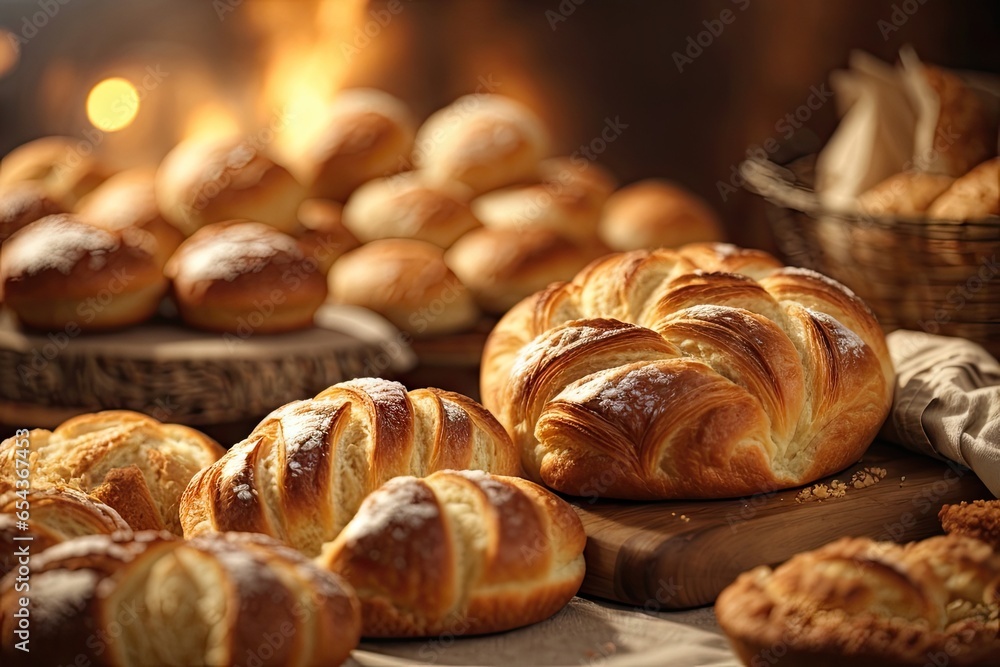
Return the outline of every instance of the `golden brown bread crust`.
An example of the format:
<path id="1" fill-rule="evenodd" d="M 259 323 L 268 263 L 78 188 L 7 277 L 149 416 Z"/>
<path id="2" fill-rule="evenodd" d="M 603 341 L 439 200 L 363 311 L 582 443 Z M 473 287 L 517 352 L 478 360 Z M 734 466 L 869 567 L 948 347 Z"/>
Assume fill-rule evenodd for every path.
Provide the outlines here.
<path id="1" fill-rule="evenodd" d="M 0 546 L 4 550 L 0 554 L 0 577 L 17 568 L 18 564 L 17 548 L 24 546 L 24 541 L 14 538 L 31 536 L 30 553 L 37 554 L 57 544 L 85 535 L 130 532 L 130 527 L 115 510 L 97 499 L 65 486 L 56 486 L 51 488 L 30 490 L 20 495 L 14 490 L 0 494 Z M 28 521 L 29 529 L 25 531 L 18 528 L 18 513 L 26 510 L 30 517 Z"/>
<path id="2" fill-rule="evenodd" d="M 495 413 L 518 446 L 528 476 L 566 494 L 641 499 L 728 497 L 799 485 L 839 470 L 856 460 L 868 446 L 889 410 L 894 377 L 882 331 L 866 306 L 843 286 L 809 270 L 787 268 L 765 253 L 703 243 L 681 249 L 623 253 L 596 260 L 569 283 L 558 283 L 520 303 L 499 322 L 484 350 L 481 385 L 484 405 Z"/>
<path id="3" fill-rule="evenodd" d="M 166 664 L 239 664 L 317 666 L 342 664 L 360 639 L 360 608 L 354 592 L 338 577 L 315 566 L 300 554 L 264 536 L 233 533 L 204 536 L 187 542 L 152 531 L 129 536 L 89 536 L 59 545 L 32 559 L 30 654 L 15 649 L 17 620 L 13 615 L 18 605 L 13 576 L 0 583 L 0 626 L 3 630 L 2 649 L 5 664 L 74 664 L 81 656 L 91 665 L 112 666 Z"/>
<path id="4" fill-rule="evenodd" d="M 368 378 L 333 385 L 314 399 L 289 403 L 265 418 L 245 440 L 233 446 L 223 458 L 195 476 L 182 497 L 181 522 L 188 537 L 210 531 L 251 531 L 272 535 L 312 556 L 318 553 L 321 544 L 333 539 L 354 514 L 364 497 L 392 477 L 411 474 L 423 476 L 444 468 L 471 468 L 511 475 L 520 473 L 517 452 L 495 418 L 479 404 L 462 395 L 431 388 L 408 392 L 400 383 Z"/>
<path id="5" fill-rule="evenodd" d="M 444 255 L 447 264 L 474 295 L 481 309 L 493 313 L 504 313 L 520 300 L 555 281 L 568 279 L 595 258 L 607 253 L 607 248 L 596 242 L 579 243 L 548 229 L 531 228 L 519 229 L 514 228 L 498 229 L 483 227 L 465 235 Z"/>
<path id="6" fill-rule="evenodd" d="M 5 190 L 14 183 L 29 181 L 39 183 L 53 199 L 66 211 L 72 211 L 79 200 L 105 180 L 110 174 L 107 168 L 91 154 L 93 149 L 86 141 L 67 137 L 52 136 L 31 141 L 16 148 L 6 155 L 0 163 L 0 190 Z"/>
<path id="7" fill-rule="evenodd" d="M 173 295 L 182 318 L 188 325 L 207 330 L 235 334 L 242 338 L 255 334 L 275 333 L 311 327 L 316 311 L 326 298 L 327 287 L 320 261 L 307 255 L 303 246 L 294 238 L 260 222 L 239 221 L 209 225 L 199 230 L 182 244 L 167 263 L 164 274 L 172 280 Z"/>
<path id="8" fill-rule="evenodd" d="M 28 224 L 44 217 L 64 212 L 62 208 L 46 191 L 41 184 L 33 181 L 26 181 L 13 184 L 0 192 L 0 243 Z"/>
<path id="9" fill-rule="evenodd" d="M 158 246 L 154 254 L 157 265 L 162 267 L 184 239 L 184 234 L 176 227 L 167 221 L 160 212 L 155 196 L 155 172 L 147 169 L 135 169 L 117 174 L 108 179 L 80 201 L 76 211 L 77 215 L 87 223 L 111 232 L 121 231 L 131 228 L 147 231 L 155 237 Z"/>
<path id="10" fill-rule="evenodd" d="M 419 172 L 406 172 L 397 175 L 368 182 L 353 193 L 344 210 L 344 223 L 363 242 L 392 238 L 412 239 L 426 242 L 448 249 L 461 235 L 481 225 L 470 209 L 467 200 L 471 193 L 457 182 L 432 185 L 424 182 Z"/>
<path id="11" fill-rule="evenodd" d="M 446 265 L 443 250 L 429 243 L 410 239 L 383 239 L 366 244 L 340 258 L 333 266 L 328 277 L 331 302 L 364 307 L 379 313 L 402 331 L 423 336 L 446 334 L 471 328 L 478 319 L 479 312 L 467 287 Z"/>
<path id="12" fill-rule="evenodd" d="M 964 175 L 956 179 L 953 184 L 931 204 L 927 211 L 927 217 L 935 220 L 970 221 L 980 220 L 992 216 L 1000 215 L 1000 156 L 980 164 Z"/>
<path id="13" fill-rule="evenodd" d="M 990 545 L 995 551 L 1000 552 L 1000 500 L 977 500 L 970 503 L 962 502 L 957 505 L 944 505 L 938 515 L 945 533 L 961 535 L 978 539 Z"/>
<path id="14" fill-rule="evenodd" d="M 909 665 L 942 664 L 961 666 L 992 665 L 1000 651 L 1000 557 L 981 541 L 959 536 L 946 536 L 903 546 L 861 538 L 844 538 L 812 552 L 797 555 L 773 571 L 765 565 L 743 574 L 719 596 L 715 607 L 717 618 L 744 664 L 807 665 Z"/>
<path id="15" fill-rule="evenodd" d="M 296 213 L 305 196 L 305 190 L 283 166 L 277 164 L 250 142 L 234 138 L 215 140 L 191 139 L 176 146 L 164 159 L 157 172 L 155 186 L 158 205 L 164 216 L 188 236 L 208 224 L 240 219 L 256 220 L 287 232 L 293 231 L 297 224 Z"/>
<path id="16" fill-rule="evenodd" d="M 326 124 L 312 143 L 303 168 L 304 179 L 310 183 L 310 196 L 325 198 L 344 203 L 359 186 L 373 179 L 395 174 L 408 166 L 415 133 L 415 123 L 408 108 L 402 101 L 380 90 L 359 88 L 340 91 L 327 112 Z"/>
<path id="17" fill-rule="evenodd" d="M 294 235 L 298 238 L 306 257 L 315 260 L 319 267 L 319 272 L 325 276 L 338 258 L 347 252 L 359 246 L 360 242 L 343 223 L 342 205 L 334 201 L 322 199 L 308 199 L 301 204 L 298 213 L 299 227 Z"/>
<path id="18" fill-rule="evenodd" d="M 438 471 L 426 478 L 396 477 L 367 497 L 358 512 L 333 543 L 326 545 L 317 562 L 342 576 L 357 589 L 363 608 L 363 635 L 370 637 L 416 637 L 453 633 L 459 636 L 503 631 L 541 621 L 561 609 L 577 591 L 584 576 L 583 548 L 587 540 L 580 520 L 567 503 L 527 480 L 472 471 Z"/>
<path id="19" fill-rule="evenodd" d="M 476 94 L 460 97 L 448 106 L 432 114 L 419 129 L 414 144 L 413 160 L 416 167 L 423 170 L 427 179 L 434 184 L 455 181 L 470 187 L 476 195 L 498 188 L 522 182 L 529 182 L 537 178 L 539 162 L 547 154 L 550 140 L 546 129 L 535 114 L 519 102 L 500 95 Z"/>
<path id="20" fill-rule="evenodd" d="M 614 250 L 624 251 L 664 247 L 673 248 L 696 242 L 722 241 L 725 235 L 718 217 L 707 203 L 692 193 L 671 182 L 660 179 L 647 179 L 622 188 L 608 198 L 600 222 L 600 235 L 603 242 Z"/>
<path id="21" fill-rule="evenodd" d="M 955 74 L 943 68 L 923 64 L 921 71 L 923 82 L 939 102 L 936 123 L 933 129 L 934 145 L 932 163 L 925 167 L 930 171 L 935 171 L 958 177 L 965 174 L 978 164 L 996 154 L 997 127 L 981 95 L 967 85 Z M 937 149 L 938 137 L 949 137 L 951 142 L 944 150 Z M 921 156 L 916 157 L 919 164 Z"/>
<path id="22" fill-rule="evenodd" d="M 25 325 L 50 330 L 77 328 L 77 332 L 109 329 L 133 325 L 146 320 L 154 314 L 167 288 L 167 282 L 155 260 L 158 243 L 150 233 L 132 228 L 119 231 L 108 231 L 93 226 L 70 214 L 60 214 L 42 218 L 24 227 L 5 242 L 0 260 L 0 280 L 4 301 Z"/>
<path id="23" fill-rule="evenodd" d="M 181 494 L 195 473 L 222 456 L 223 449 L 207 436 L 185 426 L 163 423 L 142 414 L 126 411 L 106 411 L 74 417 L 50 432 L 42 429 L 33 430 L 28 434 L 33 488 L 42 489 L 64 485 L 85 493 L 99 493 L 102 501 L 113 506 L 127 517 L 155 517 L 156 524 L 176 534 L 181 532 L 178 508 Z M 0 492 L 13 490 L 17 457 L 16 437 L 0 442 Z M 133 467 L 142 473 L 137 476 Z"/>
<path id="24" fill-rule="evenodd" d="M 873 216 L 923 217 L 931 203 L 950 187 L 955 180 L 952 176 L 912 171 L 908 171 L 893 175 L 859 196 L 858 203 L 859 210 Z"/>

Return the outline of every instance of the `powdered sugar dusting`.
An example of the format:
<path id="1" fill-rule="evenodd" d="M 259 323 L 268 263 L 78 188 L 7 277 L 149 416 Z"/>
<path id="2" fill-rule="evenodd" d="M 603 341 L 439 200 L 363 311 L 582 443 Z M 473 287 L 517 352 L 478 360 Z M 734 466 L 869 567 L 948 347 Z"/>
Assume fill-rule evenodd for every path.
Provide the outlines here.
<path id="1" fill-rule="evenodd" d="M 853 331 L 843 326 L 838 320 L 827 314 L 809 309 L 809 313 L 812 317 L 822 323 L 836 347 L 838 357 L 842 360 L 848 360 L 859 359 L 865 356 L 867 347 L 866 343 Z"/>
<path id="2" fill-rule="evenodd" d="M 447 472 L 449 474 L 462 477 L 476 484 L 490 499 L 491 503 L 499 509 L 513 498 L 517 492 L 515 488 L 510 485 L 503 482 L 492 475 L 480 470 L 456 470 Z"/>
<path id="3" fill-rule="evenodd" d="M 388 482 L 365 499 L 356 515 L 344 529 L 344 534 L 348 540 L 356 540 L 367 536 L 386 533 L 399 542 L 406 540 L 412 532 L 418 531 L 429 522 L 437 520 L 441 514 L 432 493 L 425 487 L 423 482 L 413 477 L 397 477 Z"/>
<path id="4" fill-rule="evenodd" d="M 346 388 L 356 388 L 367 394 L 375 404 L 380 419 L 387 421 L 394 427 L 407 428 L 411 420 L 408 397 L 405 387 L 400 383 L 377 378 L 361 378 L 341 384 Z"/>
<path id="5" fill-rule="evenodd" d="M 540 335 L 519 351 L 511 370 L 511 377 L 516 378 L 527 378 L 530 371 L 544 364 L 547 359 L 556 358 L 570 349 L 604 340 L 615 336 L 624 330 L 637 328 L 625 323 L 618 323 L 619 326 L 609 326 L 597 327 L 587 324 L 588 320 L 579 320 L 548 331 Z"/>
<path id="6" fill-rule="evenodd" d="M 282 255 L 296 259 L 303 257 L 296 239 L 262 223 L 238 223 L 225 228 L 214 234 L 205 236 L 182 249 L 180 257 L 179 274 L 192 281 L 213 280 L 232 281 L 244 274 L 260 272 L 277 256 Z"/>
<path id="7" fill-rule="evenodd" d="M 106 262 L 108 254 L 118 249 L 119 241 L 114 235 L 106 231 L 83 223 L 69 215 L 54 215 L 42 219 L 25 228 L 7 243 L 3 255 L 6 275 L 35 275 L 47 270 L 55 270 L 67 276 L 79 262 L 89 255 L 89 269 L 100 270 Z"/>
<path id="8" fill-rule="evenodd" d="M 667 374 L 654 364 L 640 364 L 629 367 L 631 369 L 619 376 L 609 376 L 608 371 L 592 375 L 566 388 L 556 399 L 586 405 L 605 415 L 623 418 L 637 410 L 652 414 L 670 399 L 676 390 L 673 385 L 674 376 Z"/>

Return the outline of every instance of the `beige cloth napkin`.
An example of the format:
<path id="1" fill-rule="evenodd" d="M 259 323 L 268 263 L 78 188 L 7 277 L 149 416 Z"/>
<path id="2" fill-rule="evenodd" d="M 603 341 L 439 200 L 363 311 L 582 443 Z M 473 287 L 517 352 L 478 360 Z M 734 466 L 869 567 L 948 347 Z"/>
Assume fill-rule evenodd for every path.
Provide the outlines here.
<path id="1" fill-rule="evenodd" d="M 933 335 L 915 331 L 899 330 L 888 335 L 888 348 L 897 373 L 896 390 L 892 413 L 883 430 L 883 435 L 890 440 L 921 453 L 954 461 L 971 469 L 996 496 L 1000 497 L 1000 363 L 979 345 L 963 339 Z"/>

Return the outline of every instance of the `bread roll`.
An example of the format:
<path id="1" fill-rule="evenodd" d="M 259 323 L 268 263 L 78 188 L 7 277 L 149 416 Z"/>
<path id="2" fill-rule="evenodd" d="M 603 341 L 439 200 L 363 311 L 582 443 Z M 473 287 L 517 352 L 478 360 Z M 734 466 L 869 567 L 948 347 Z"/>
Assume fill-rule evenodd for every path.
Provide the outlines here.
<path id="1" fill-rule="evenodd" d="M 77 208 L 77 215 L 87 223 L 111 232 L 117 232 L 132 228 L 148 232 L 156 238 L 157 246 L 154 259 L 161 268 L 184 239 L 183 232 L 167 221 L 160 212 L 155 195 L 155 171 L 138 169 L 119 173 L 107 180 L 81 200 Z"/>
<path id="2" fill-rule="evenodd" d="M 1000 557 L 981 541 L 959 536 L 936 537 L 903 546 L 861 538 L 844 538 L 812 552 L 799 554 L 773 571 L 765 565 L 743 574 L 719 596 L 715 608 L 717 617 L 743 664 L 750 666 L 765 660 L 774 665 L 855 665 L 862 666 L 943 664 L 969 666 L 994 665 L 1000 650 Z"/>
<path id="3" fill-rule="evenodd" d="M 0 577 L 17 568 L 19 563 L 18 551 L 30 537 L 29 552 L 37 554 L 55 545 L 80 536 L 130 531 L 130 527 L 114 509 L 92 497 L 64 486 L 58 486 L 42 490 L 13 490 L 0 495 Z M 28 522 L 29 528 L 24 530 L 18 528 L 18 513 L 26 510 L 30 518 Z"/>
<path id="4" fill-rule="evenodd" d="M 515 183 L 532 181 L 538 177 L 538 163 L 548 153 L 550 140 L 546 129 L 538 117 L 521 103 L 503 96 L 486 94 L 462 96 L 448 106 L 432 114 L 417 132 L 413 157 L 414 166 L 424 170 L 429 182 L 438 183 L 456 181 L 469 187 L 477 194 Z"/>
<path id="5" fill-rule="evenodd" d="M 325 276 L 338 258 L 359 245 L 359 241 L 343 223 L 343 213 L 341 204 L 331 200 L 317 199 L 308 199 L 302 203 L 298 211 L 299 228 L 295 234 L 299 241 L 307 258 L 311 258 L 318 263 L 320 272 Z"/>
<path id="6" fill-rule="evenodd" d="M 445 248 L 450 247 L 461 235 L 481 225 L 470 209 L 467 200 L 471 193 L 465 187 L 455 183 L 432 185 L 423 182 L 420 172 L 407 172 L 396 176 L 370 181 L 353 193 L 344 210 L 344 224 L 363 242 L 392 238 L 402 238 L 423 241 Z"/>
<path id="7" fill-rule="evenodd" d="M 254 334 L 269 334 L 311 327 L 316 311 L 326 298 L 326 278 L 317 259 L 307 256 L 303 246 L 294 238 L 262 223 L 242 221 L 209 225 L 188 238 L 178 249 L 167 264 L 165 273 L 172 281 L 174 297 L 182 319 L 189 325 L 200 329 L 234 334 L 244 339 Z"/>
<path id="8" fill-rule="evenodd" d="M 197 431 L 181 425 L 163 423 L 141 414 L 127 411 L 107 411 L 73 417 L 52 431 L 40 429 L 33 430 L 28 434 L 31 466 L 31 488 L 39 489 L 67 486 L 90 495 L 113 508 L 134 530 L 165 529 L 179 535 L 181 531 L 178 509 L 181 494 L 194 474 L 220 457 L 224 451 L 214 441 Z M 15 490 L 18 446 L 14 437 L 0 442 L 0 492 Z"/>
<path id="9" fill-rule="evenodd" d="M 326 545 L 318 563 L 341 575 L 359 591 L 363 612 L 363 635 L 367 637 L 427 637 L 448 633 L 459 635 L 499 632 L 539 622 L 560 610 L 575 595 L 584 577 L 583 550 L 587 539 L 579 518 L 566 502 L 527 480 L 478 472 L 449 470 L 435 473 L 426 478 L 396 477 L 367 497 L 356 515 L 332 544 Z"/>
<path id="10" fill-rule="evenodd" d="M 79 332 L 112 329 L 142 323 L 154 314 L 167 288 L 167 282 L 156 262 L 159 245 L 153 234 L 137 229 L 110 231 L 95 227 L 70 214 L 60 214 L 42 218 L 24 227 L 5 242 L 0 260 L 0 280 L 4 301 L 24 325 L 41 329 L 64 330 L 76 336 Z"/>
<path id="11" fill-rule="evenodd" d="M 30 653 L 16 649 L 20 594 L 11 575 L 0 584 L 0 625 L 4 665 L 96 665 L 104 667 L 147 665 L 261 665 L 308 667 L 343 664 L 359 640 L 360 620 L 358 597 L 339 577 L 316 567 L 300 554 L 264 536 L 244 534 L 207 535 L 187 542 L 163 533 L 148 531 L 131 537 L 98 535 L 79 538 L 32 557 L 30 601 Z"/>
<path id="12" fill-rule="evenodd" d="M 907 217 L 914 218 L 923 217 L 931 203 L 940 195 L 951 186 L 955 179 L 950 176 L 911 171 L 893 175 L 860 196 L 858 200 L 858 209 L 864 213 L 877 217 Z"/>
<path id="13" fill-rule="evenodd" d="M 187 537 L 211 531 L 244 530 L 272 535 L 309 555 L 317 555 L 322 544 L 333 539 L 356 513 L 364 497 L 391 478 L 400 475 L 423 476 L 444 468 L 471 468 L 512 475 L 519 473 L 517 454 L 503 430 L 484 408 L 465 396 L 436 389 L 420 389 L 408 393 L 400 383 L 368 378 L 341 383 L 325 390 L 314 399 L 289 403 L 268 415 L 244 441 L 233 446 L 223 458 L 194 477 L 182 500 L 181 520 Z"/>
<path id="14" fill-rule="evenodd" d="M 387 239 L 372 242 L 345 255 L 336 262 L 329 275 L 330 297 L 333 302 L 365 307 L 382 315 L 403 332 L 423 336 L 440 335 L 464 330 L 473 326 L 479 317 L 479 312 L 468 289 L 445 264 L 443 251 L 437 246 L 420 241 L 405 239 Z"/>
<path id="15" fill-rule="evenodd" d="M 110 175 L 108 169 L 93 156 L 94 147 L 89 141 L 53 136 L 35 140 L 22 145 L 8 153 L 0 162 L 0 191 L 6 190 L 14 184 L 27 181 L 39 183 L 63 210 L 73 210 L 80 198 L 94 189 Z"/>
<path id="16" fill-rule="evenodd" d="M 568 279 L 595 258 L 608 251 L 597 242 L 577 243 L 551 230 L 534 228 L 522 229 L 509 228 L 505 229 L 481 228 L 466 234 L 446 253 L 445 260 L 450 268 L 475 296 L 477 302 L 483 310 L 493 313 L 503 313 L 523 298 L 555 281 Z"/>
<path id="17" fill-rule="evenodd" d="M 671 182 L 658 179 L 648 179 L 625 187 L 610 196 L 605 206 L 600 226 L 600 235 L 605 244 L 615 250 L 623 251 L 664 247 L 673 248 L 696 242 L 720 241 L 724 239 L 722 227 L 715 213 L 701 198 Z"/>
<path id="18" fill-rule="evenodd" d="M 537 228 L 553 230 L 568 238 L 584 243 L 596 240 L 603 206 L 614 187 L 613 178 L 598 166 L 585 161 L 577 166 L 568 157 L 543 161 L 538 168 L 542 180 L 536 184 L 501 189 L 480 196 L 472 203 L 472 210 L 486 226 L 499 229 L 521 229 Z"/>
<path id="19" fill-rule="evenodd" d="M 367 181 L 397 173 L 408 166 L 415 133 L 415 122 L 409 110 L 403 102 L 390 94 L 374 89 L 359 88 L 341 91 L 330 106 L 324 122 L 305 159 L 305 171 L 308 175 L 311 196 L 345 202 L 354 190 Z"/>
<path id="20" fill-rule="evenodd" d="M 962 502 L 957 505 L 944 505 L 938 515 L 945 532 L 975 538 L 990 545 L 994 550 L 1000 552 L 1000 500 L 977 500 L 970 503 Z"/>
<path id="21" fill-rule="evenodd" d="M 933 201 L 927 211 L 927 217 L 934 220 L 975 221 L 1000 214 L 1000 156 L 982 163 L 963 176 L 956 179 L 952 185 Z"/>
<path id="22" fill-rule="evenodd" d="M 237 138 L 224 138 L 209 140 L 199 138 L 187 140 L 175 147 L 163 160 L 156 175 L 156 198 L 163 215 L 187 235 L 208 224 L 246 218 L 264 223 L 286 232 L 294 231 L 297 225 L 297 211 L 305 196 L 305 191 L 288 170 L 272 161 L 260 148 Z"/>
<path id="23" fill-rule="evenodd" d="M 62 208 L 40 183 L 32 181 L 26 181 L 13 184 L 0 192 L 0 244 L 13 234 L 28 224 L 44 217 L 63 212 Z"/>
<path id="24" fill-rule="evenodd" d="M 580 496 L 645 499 L 736 497 L 804 484 L 855 463 L 878 431 L 890 408 L 894 376 L 883 333 L 868 308 L 842 285 L 809 270 L 783 267 L 766 253 L 706 244 L 670 250 L 624 252 L 595 261 L 568 283 L 559 283 L 522 301 L 499 322 L 488 339 L 483 356 L 481 382 L 484 404 L 496 414 L 519 448 L 529 477 L 561 492 Z"/>

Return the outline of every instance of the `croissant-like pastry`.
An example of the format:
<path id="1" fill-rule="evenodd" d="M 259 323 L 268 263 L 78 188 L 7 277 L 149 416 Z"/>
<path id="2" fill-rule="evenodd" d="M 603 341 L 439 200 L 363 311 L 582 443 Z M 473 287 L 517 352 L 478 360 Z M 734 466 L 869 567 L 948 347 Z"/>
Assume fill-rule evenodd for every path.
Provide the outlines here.
<path id="1" fill-rule="evenodd" d="M 225 452 L 216 442 L 198 431 L 181 425 L 162 423 L 153 418 L 131 411 L 106 411 L 74 417 L 52 431 L 37 429 L 20 438 L 10 438 L 0 443 L 0 492 L 16 489 L 18 453 L 25 450 L 17 444 L 27 438 L 28 444 L 32 489 L 41 489 L 64 485 L 85 493 L 114 508 L 133 530 L 165 529 L 179 536 L 181 529 L 178 510 L 181 495 L 195 473 L 219 458 Z"/>
<path id="2" fill-rule="evenodd" d="M 247 531 L 272 535 L 310 555 L 317 555 L 322 544 L 333 539 L 354 515 L 365 496 L 391 478 L 403 475 L 423 476 L 443 468 L 470 468 L 505 474 L 518 474 L 520 470 L 516 451 L 500 425 L 482 406 L 465 396 L 436 389 L 421 389 L 409 392 L 398 382 L 367 378 L 341 383 L 325 390 L 314 399 L 289 403 L 267 416 L 245 440 L 233 446 L 223 458 L 194 477 L 181 502 L 181 520 L 187 537 L 210 531 Z"/>
<path id="3" fill-rule="evenodd" d="M 586 538 L 580 519 L 568 504 L 540 486 L 519 478 L 491 475 L 478 471 L 448 471 L 437 472 L 424 479 L 405 477 L 393 479 L 367 497 L 355 517 L 333 542 L 324 547 L 319 563 L 342 576 L 358 590 L 363 612 L 363 635 L 373 637 L 412 637 L 444 634 L 478 634 L 502 631 L 541 621 L 561 609 L 576 593 L 584 577 L 583 551 Z"/>
<path id="4" fill-rule="evenodd" d="M 863 538 L 844 538 L 812 552 L 799 554 L 775 570 L 762 566 L 743 574 L 719 596 L 715 607 L 718 620 L 745 665 L 855 665 L 862 666 L 945 665 L 963 667 L 995 665 L 1000 649 L 1000 557 L 983 541 L 951 534 L 902 546 Z"/>
<path id="5" fill-rule="evenodd" d="M 584 496 L 642 499 L 728 497 L 803 484 L 848 466 L 864 452 L 888 413 L 893 389 L 893 371 L 882 331 L 868 308 L 844 286 L 810 270 L 786 268 L 766 253 L 717 244 L 696 244 L 678 250 L 637 251 L 614 255 L 593 262 L 569 283 L 557 283 L 518 304 L 495 327 L 484 350 L 481 383 L 484 405 L 496 414 L 520 450 L 527 475 L 561 492 Z"/>
<path id="6" fill-rule="evenodd" d="M 146 531 L 133 535 L 92 535 L 58 545 L 32 558 L 29 593 L 19 590 L 14 572 L 0 583 L 0 619 L 3 665 L 87 665 L 110 667 L 148 665 L 228 665 L 321 666 L 342 664 L 360 639 L 360 607 L 353 590 L 338 577 L 317 567 L 302 555 L 265 536 L 234 533 L 203 536 L 186 542 L 164 532 Z M 25 595 L 30 601 L 28 631 L 18 622 Z M 19 650 L 18 644 L 26 641 L 30 652 Z"/>

